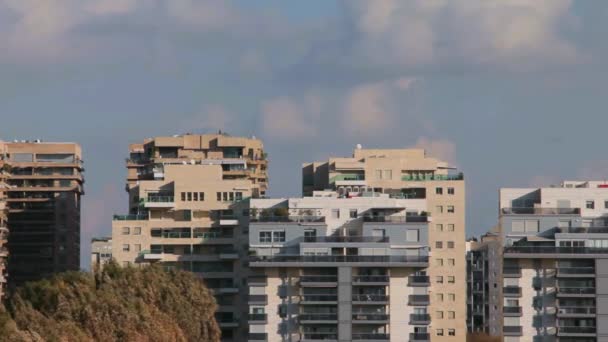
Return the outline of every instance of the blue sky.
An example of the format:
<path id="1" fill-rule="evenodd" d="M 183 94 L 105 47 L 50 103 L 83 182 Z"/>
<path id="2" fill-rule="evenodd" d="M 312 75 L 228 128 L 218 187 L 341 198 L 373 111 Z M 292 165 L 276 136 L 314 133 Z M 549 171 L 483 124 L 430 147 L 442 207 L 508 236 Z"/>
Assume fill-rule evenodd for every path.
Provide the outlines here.
<path id="1" fill-rule="evenodd" d="M 271 196 L 292 196 L 300 194 L 300 163 L 333 155 L 349 155 L 356 143 L 368 147 L 423 147 L 457 165 L 467 175 L 468 235 L 479 234 L 496 224 L 498 187 L 505 186 L 537 186 L 575 178 L 608 178 L 608 158 L 606 154 L 607 44 L 608 1 L 534 0 L 475 1 L 463 0 L 404 1 L 400 0 L 217 1 L 211 0 L 0 0 L 0 140 L 39 138 L 49 141 L 77 141 L 83 146 L 86 165 L 86 195 L 84 199 L 82 264 L 87 266 L 90 237 L 109 234 L 112 214 L 126 211 L 124 158 L 129 144 L 154 135 L 213 132 L 220 128 L 234 135 L 253 135 L 263 138 L 270 157 Z"/>

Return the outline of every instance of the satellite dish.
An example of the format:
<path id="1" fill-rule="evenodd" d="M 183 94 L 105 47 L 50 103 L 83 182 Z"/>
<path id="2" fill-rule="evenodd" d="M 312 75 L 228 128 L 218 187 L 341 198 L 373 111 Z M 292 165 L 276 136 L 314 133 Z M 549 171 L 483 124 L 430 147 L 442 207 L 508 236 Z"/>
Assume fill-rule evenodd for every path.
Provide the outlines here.
<path id="1" fill-rule="evenodd" d="M 356 149 L 360 150 L 361 148 L 362 150 L 362 145 L 361 144 L 357 144 L 356 147 Z"/>

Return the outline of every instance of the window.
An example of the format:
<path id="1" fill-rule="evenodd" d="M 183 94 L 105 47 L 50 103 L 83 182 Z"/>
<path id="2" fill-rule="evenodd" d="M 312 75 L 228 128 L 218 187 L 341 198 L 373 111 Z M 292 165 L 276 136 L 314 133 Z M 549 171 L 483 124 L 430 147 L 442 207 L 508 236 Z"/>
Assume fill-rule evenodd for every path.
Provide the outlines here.
<path id="1" fill-rule="evenodd" d="M 273 238 L 273 242 L 285 242 L 285 231 L 273 231 L 272 233 Z"/>
<path id="2" fill-rule="evenodd" d="M 129 252 L 130 250 L 130 245 L 128 244 L 123 244 L 122 248 L 123 252 Z"/>
<path id="3" fill-rule="evenodd" d="M 438 249 L 444 248 L 443 247 L 443 242 L 441 241 L 436 241 L 435 247 Z"/>
<path id="4" fill-rule="evenodd" d="M 449 258 L 448 261 L 448 266 L 455 266 L 455 259 L 451 258 Z"/>
<path id="5" fill-rule="evenodd" d="M 442 329 L 437 329 L 436 331 L 436 335 L 439 336 L 444 336 L 444 330 Z"/>
<path id="6" fill-rule="evenodd" d="M 204 192 L 199 192 L 199 199 L 200 201 L 204 201 Z"/>
<path id="7" fill-rule="evenodd" d="M 133 235 L 141 235 L 141 227 L 134 227 L 133 230 Z"/>
<path id="8" fill-rule="evenodd" d="M 228 201 L 233 202 L 235 200 L 235 196 L 234 192 L 228 192 Z"/>
<path id="9" fill-rule="evenodd" d="M 406 235 L 407 241 L 412 242 L 418 242 L 419 240 L 419 231 L 414 229 L 410 230 L 407 230 Z"/>
<path id="10" fill-rule="evenodd" d="M 604 201 L 604 208 L 607 209 L 608 209 L 608 200 L 606 201 Z"/>
<path id="11" fill-rule="evenodd" d="M 185 192 L 181 192 L 181 201 L 186 201 L 186 194 Z"/>
<path id="12" fill-rule="evenodd" d="M 455 189 L 452 187 L 448 187 L 447 190 L 448 195 L 454 195 L 455 193 Z"/>
<path id="13" fill-rule="evenodd" d="M 439 213 L 443 213 L 443 206 L 436 206 L 436 212 Z"/>
<path id="14" fill-rule="evenodd" d="M 374 171 L 375 177 L 375 179 L 380 180 L 382 179 L 382 170 L 377 169 L 377 170 Z"/>
<path id="15" fill-rule="evenodd" d="M 443 283 L 443 276 L 436 276 L 436 283 Z"/>
<path id="16" fill-rule="evenodd" d="M 140 252 L 141 250 L 141 244 L 137 244 L 133 245 L 135 246 L 135 252 Z"/>
<path id="17" fill-rule="evenodd" d="M 384 238 L 385 236 L 385 229 L 373 229 L 372 232 L 372 237 Z"/>
<path id="18" fill-rule="evenodd" d="M 455 312 L 453 311 L 448 311 L 448 319 L 455 319 Z"/>
<path id="19" fill-rule="evenodd" d="M 453 293 L 449 293 L 448 296 L 448 300 L 451 301 L 455 301 L 455 294 Z"/>
<path id="20" fill-rule="evenodd" d="M 241 201 L 243 199 L 243 195 L 242 192 L 235 192 L 235 200 L 237 201 Z"/>
<path id="21" fill-rule="evenodd" d="M 438 232 L 442 232 L 443 230 L 443 224 L 436 224 L 436 229 Z"/>
<path id="22" fill-rule="evenodd" d="M 193 194 L 192 192 L 193 197 L 193 201 L 198 201 L 198 192 L 194 192 Z"/>
<path id="23" fill-rule="evenodd" d="M 455 329 L 448 329 L 448 335 L 451 336 L 455 336 Z"/>
<path id="24" fill-rule="evenodd" d="M 436 297 L 437 301 L 442 302 L 443 302 L 444 298 L 444 295 L 442 293 L 438 293 L 437 295 L 436 293 Z"/>
<path id="25" fill-rule="evenodd" d="M 594 201 L 592 200 L 587 200 L 586 203 L 586 208 L 589 209 L 594 209 L 595 207 Z"/>
<path id="26" fill-rule="evenodd" d="M 332 218 L 337 219 L 341 218 L 340 217 L 340 210 L 338 209 L 332 209 L 331 214 L 332 212 Z"/>
<path id="27" fill-rule="evenodd" d="M 451 248 L 450 249 L 454 248 L 454 242 L 452 241 L 448 241 L 447 244 L 447 248 Z"/>
<path id="28" fill-rule="evenodd" d="M 128 227 L 122 227 L 122 235 L 129 235 L 130 233 L 130 228 Z"/>
<path id="29" fill-rule="evenodd" d="M 436 187 L 436 194 L 438 195 L 442 195 L 443 193 L 443 188 L 439 187 Z"/>
<path id="30" fill-rule="evenodd" d="M 454 231 L 455 229 L 455 225 L 453 224 L 448 224 L 447 227 L 447 231 Z"/>
<path id="31" fill-rule="evenodd" d="M 512 224 L 512 232 L 524 232 L 525 230 L 525 224 L 523 220 L 519 220 L 517 221 L 513 221 Z"/>
<path id="32" fill-rule="evenodd" d="M 349 217 L 352 218 L 357 218 L 358 214 L 357 209 L 350 209 L 349 213 Z"/>
<path id="33" fill-rule="evenodd" d="M 217 192 L 217 201 L 222 201 L 222 194 L 221 192 Z"/>
<path id="34" fill-rule="evenodd" d="M 539 220 L 525 220 L 525 232 L 539 232 Z"/>
<path id="35" fill-rule="evenodd" d="M 443 319 L 443 311 L 437 311 L 436 313 L 436 317 L 439 319 Z"/>
<path id="36" fill-rule="evenodd" d="M 455 211 L 454 206 L 450 206 L 452 205 L 448 206 L 447 207 L 447 213 L 454 213 Z"/>
<path id="37" fill-rule="evenodd" d="M 455 283 L 455 277 L 453 276 L 448 276 L 448 283 Z"/>
<path id="38" fill-rule="evenodd" d="M 223 192 L 222 195 L 222 201 L 226 202 L 229 201 L 228 194 L 228 192 Z"/>
<path id="39" fill-rule="evenodd" d="M 272 232 L 268 231 L 263 231 L 259 232 L 259 242 L 264 243 L 268 243 L 272 242 Z"/>
<path id="40" fill-rule="evenodd" d="M 307 242 L 314 242 L 316 239 L 316 230 L 314 229 L 308 229 L 304 231 L 304 241 Z"/>
<path id="41" fill-rule="evenodd" d="M 383 170 L 383 179 L 390 180 L 392 179 L 392 170 Z"/>
<path id="42" fill-rule="evenodd" d="M 443 266 L 443 259 L 439 259 L 441 258 L 437 259 L 436 260 L 436 265 L 439 266 Z"/>

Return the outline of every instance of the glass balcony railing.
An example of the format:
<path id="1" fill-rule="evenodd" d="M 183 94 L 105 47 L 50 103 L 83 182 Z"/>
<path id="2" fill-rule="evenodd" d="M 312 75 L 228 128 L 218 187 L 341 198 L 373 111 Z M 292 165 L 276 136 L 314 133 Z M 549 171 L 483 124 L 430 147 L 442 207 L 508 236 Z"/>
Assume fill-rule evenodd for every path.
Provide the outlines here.
<path id="1" fill-rule="evenodd" d="M 385 333 L 352 333 L 352 339 L 355 340 L 390 340 L 390 335 Z"/>
<path id="2" fill-rule="evenodd" d="M 300 296 L 300 300 L 304 302 L 332 302 L 337 301 L 338 297 L 336 294 L 305 294 Z"/>
<path id="3" fill-rule="evenodd" d="M 284 222 L 305 223 L 309 222 L 314 223 L 318 222 L 321 223 L 325 222 L 325 216 L 260 216 L 258 217 L 250 217 L 250 222 Z"/>
<path id="4" fill-rule="evenodd" d="M 357 255 L 277 255 L 273 256 L 252 256 L 250 262 L 275 262 L 279 263 L 284 262 L 318 262 L 341 263 L 377 263 L 381 264 L 386 263 L 428 263 L 428 256 L 379 256 Z"/>
<path id="5" fill-rule="evenodd" d="M 582 295 L 595 294 L 595 288 L 593 287 L 558 287 L 557 289 L 557 293 L 560 294 L 577 294 Z"/>
<path id="6" fill-rule="evenodd" d="M 338 336 L 337 332 L 305 332 L 301 334 L 301 340 L 317 340 L 321 341 L 328 340 L 338 340 Z"/>
<path id="7" fill-rule="evenodd" d="M 303 275 L 301 276 L 300 277 L 300 282 L 303 283 L 307 283 L 313 282 L 317 283 L 330 282 L 337 282 L 337 276 L 335 275 Z"/>
<path id="8" fill-rule="evenodd" d="M 512 246 L 504 248 L 504 254 L 513 253 L 522 253 L 545 254 L 608 254 L 608 248 L 584 247 L 565 247 L 543 246 Z"/>
<path id="9" fill-rule="evenodd" d="M 430 277 L 425 275 L 418 275 L 416 276 L 409 276 L 408 281 L 408 285 L 411 286 L 426 286 L 430 285 Z"/>
<path id="10" fill-rule="evenodd" d="M 148 219 L 148 215 L 146 214 L 129 214 L 127 215 L 115 215 L 113 216 L 113 220 L 118 221 L 122 221 L 141 220 L 146 220 Z"/>
<path id="11" fill-rule="evenodd" d="M 463 180 L 464 178 L 463 173 L 453 174 L 448 175 L 428 174 L 420 174 L 413 173 L 411 174 L 406 174 L 402 175 L 401 180 L 404 181 L 446 181 Z"/>
<path id="12" fill-rule="evenodd" d="M 580 326 L 562 326 L 558 327 L 558 333 L 561 334 L 595 334 L 596 332 L 596 327 Z"/>
<path id="13" fill-rule="evenodd" d="M 557 274 L 560 275 L 594 275 L 595 273 L 595 268 L 593 267 L 559 267 L 557 270 Z"/>
<path id="14" fill-rule="evenodd" d="M 365 236 L 323 236 L 317 237 L 305 236 L 302 240 L 306 243 L 369 243 L 385 243 L 389 242 L 389 237 L 385 236 L 381 237 Z"/>
<path id="15" fill-rule="evenodd" d="M 337 319 L 337 314 L 321 314 L 303 313 L 298 316 L 299 320 L 302 321 L 336 321 Z"/>
<path id="16" fill-rule="evenodd" d="M 593 315 L 597 312 L 595 307 L 559 307 L 558 310 L 558 314 L 571 314 L 578 315 L 587 314 L 591 315 L 592 313 Z"/>
<path id="17" fill-rule="evenodd" d="M 344 174 L 340 174 L 335 176 L 330 179 L 330 184 L 332 184 L 336 182 L 337 181 L 361 181 L 365 180 L 365 176 L 362 174 L 355 174 L 351 173 L 347 174 L 346 173 Z"/>
<path id="18" fill-rule="evenodd" d="M 389 300 L 389 296 L 384 294 L 353 294 L 352 299 L 353 302 L 386 302 Z"/>
<path id="19" fill-rule="evenodd" d="M 250 313 L 248 316 L 248 321 L 261 322 L 263 322 L 267 320 L 267 314 L 260 314 Z"/>
<path id="20" fill-rule="evenodd" d="M 388 314 L 380 313 L 368 313 L 362 312 L 360 313 L 353 313 L 352 316 L 352 320 L 355 321 L 387 321 L 389 320 L 389 316 Z"/>
<path id="21" fill-rule="evenodd" d="M 147 198 L 147 202 L 154 203 L 173 203 L 174 201 L 174 196 L 148 196 Z"/>
<path id="22" fill-rule="evenodd" d="M 374 283 L 376 282 L 381 283 L 385 283 L 390 281 L 390 280 L 389 276 L 385 275 L 358 275 L 353 277 L 353 282 L 356 283 Z"/>
<path id="23" fill-rule="evenodd" d="M 580 214 L 580 208 L 545 208 L 523 207 L 512 207 L 510 208 L 502 208 L 502 214 L 517 215 L 576 215 Z"/>
<path id="24" fill-rule="evenodd" d="M 363 219 L 364 222 L 387 223 L 423 223 L 429 221 L 429 216 L 423 215 L 412 215 L 408 216 L 378 216 L 374 217 L 370 216 L 364 216 Z"/>

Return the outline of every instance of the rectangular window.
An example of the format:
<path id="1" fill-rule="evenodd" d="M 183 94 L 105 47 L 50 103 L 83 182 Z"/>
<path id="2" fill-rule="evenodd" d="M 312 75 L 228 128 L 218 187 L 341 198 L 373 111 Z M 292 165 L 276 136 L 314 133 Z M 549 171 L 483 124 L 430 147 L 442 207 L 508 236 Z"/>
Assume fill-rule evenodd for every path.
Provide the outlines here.
<path id="1" fill-rule="evenodd" d="M 454 195 L 455 193 L 455 189 L 452 187 L 448 187 L 447 190 L 448 195 Z"/>
<path id="2" fill-rule="evenodd" d="M 221 192 L 217 192 L 217 201 L 220 202 L 222 201 L 222 194 Z"/>
<path id="3" fill-rule="evenodd" d="M 457 335 L 455 333 L 455 329 L 448 329 L 448 334 L 449 336 L 453 336 Z"/>
<path id="4" fill-rule="evenodd" d="M 204 196 L 204 192 L 199 192 L 199 199 L 200 201 L 204 201 L 205 197 Z"/>
<path id="5" fill-rule="evenodd" d="M 448 241 L 447 244 L 447 248 L 453 249 L 454 247 L 454 242 L 452 241 Z"/>
<path id="6" fill-rule="evenodd" d="M 448 311 L 448 319 L 455 319 L 455 312 L 453 311 Z"/>
<path id="7" fill-rule="evenodd" d="M 233 202 L 234 202 L 234 192 L 230 192 L 228 193 L 229 197 L 228 201 Z"/>
<path id="8" fill-rule="evenodd" d="M 443 276 L 436 276 L 436 283 L 443 283 Z"/>
<path id="9" fill-rule="evenodd" d="M 181 192 L 181 200 L 182 202 L 186 201 L 186 194 L 185 192 Z"/>
<path id="10" fill-rule="evenodd" d="M 439 319 L 443 319 L 443 312 L 441 311 L 437 311 L 436 313 L 436 317 Z"/>
<path id="11" fill-rule="evenodd" d="M 455 277 L 453 276 L 448 276 L 448 283 L 455 283 Z"/>
<path id="12" fill-rule="evenodd" d="M 243 196 L 242 192 L 236 192 L 235 195 L 235 199 L 236 201 L 240 201 L 243 200 Z"/>
<path id="13" fill-rule="evenodd" d="M 436 265 L 439 266 L 443 266 L 443 259 L 439 259 L 441 258 L 437 259 L 436 260 Z"/>
<path id="14" fill-rule="evenodd" d="M 539 232 L 539 221 L 537 220 L 526 220 L 525 223 L 525 231 L 528 232 Z"/>
<path id="15" fill-rule="evenodd" d="M 130 228 L 128 227 L 122 227 L 122 235 L 129 235 L 130 233 Z"/>
<path id="16" fill-rule="evenodd" d="M 439 336 L 444 336 L 444 330 L 442 329 L 437 329 L 436 331 L 436 335 Z"/>
<path id="17" fill-rule="evenodd" d="M 604 208 L 607 209 L 608 209 L 608 201 L 605 201 L 604 204 Z"/>
<path id="18" fill-rule="evenodd" d="M 454 231 L 455 229 L 455 225 L 453 224 L 448 224 L 447 227 L 447 231 Z"/>
<path id="19" fill-rule="evenodd" d="M 443 244 L 442 241 L 436 241 L 435 248 L 439 249 L 443 248 Z"/>
<path id="20" fill-rule="evenodd" d="M 332 212 L 332 218 L 335 219 L 339 219 L 340 217 L 340 210 L 338 209 L 332 209 L 331 214 Z"/>
<path id="21" fill-rule="evenodd" d="M 129 252 L 130 250 L 130 245 L 128 244 L 123 244 L 122 248 L 123 252 Z"/>
<path id="22" fill-rule="evenodd" d="M 136 235 L 141 235 L 141 227 L 134 227 L 133 230 L 133 234 Z"/>
<path id="23" fill-rule="evenodd" d="M 377 170 L 374 171 L 375 177 L 375 179 L 380 180 L 382 179 L 382 170 L 377 169 Z"/>
<path id="24" fill-rule="evenodd" d="M 192 201 L 192 192 L 187 192 L 187 201 Z"/>
<path id="25" fill-rule="evenodd" d="M 419 240 L 419 231 L 417 230 L 407 230 L 406 235 L 407 241 L 412 242 L 418 242 Z"/>
<path id="26" fill-rule="evenodd" d="M 436 230 L 439 232 L 443 232 L 443 224 L 436 224 Z"/>
<path id="27" fill-rule="evenodd" d="M 227 202 L 229 201 L 228 196 L 228 192 L 223 192 L 222 195 L 222 201 Z"/>
<path id="28" fill-rule="evenodd" d="M 443 188 L 439 187 L 436 187 L 436 194 L 438 195 L 442 195 L 443 193 Z"/>
<path id="29" fill-rule="evenodd" d="M 437 293 L 436 296 L 437 301 L 442 302 L 443 302 L 444 298 L 444 295 L 441 293 Z"/>
<path id="30" fill-rule="evenodd" d="M 194 192 L 192 193 L 193 197 L 193 201 L 198 201 L 198 192 Z"/>
<path id="31" fill-rule="evenodd" d="M 350 209 L 349 214 L 350 218 L 356 218 L 358 217 L 358 213 L 357 209 Z"/>
<path id="32" fill-rule="evenodd" d="M 439 213 L 443 213 L 443 206 L 436 206 L 436 212 Z"/>
<path id="33" fill-rule="evenodd" d="M 448 261 L 448 266 L 455 266 L 455 259 L 451 258 L 449 258 Z"/>
<path id="34" fill-rule="evenodd" d="M 285 242 L 285 231 L 274 231 L 272 232 L 273 238 L 273 242 Z"/>
<path id="35" fill-rule="evenodd" d="M 455 301 L 455 294 L 453 293 L 449 293 L 448 296 L 449 301 Z"/>
<path id="36" fill-rule="evenodd" d="M 525 230 L 525 224 L 523 220 L 512 221 L 512 232 L 524 232 Z"/>
<path id="37" fill-rule="evenodd" d="M 454 213 L 455 211 L 454 206 L 450 206 L 452 205 L 448 206 L 447 207 L 447 213 Z"/>
<path id="38" fill-rule="evenodd" d="M 586 203 L 586 208 L 589 209 L 594 209 L 595 207 L 594 201 L 592 200 L 587 200 Z"/>
<path id="39" fill-rule="evenodd" d="M 316 241 L 316 230 L 314 229 L 308 229 L 304 231 L 304 241 L 307 242 L 312 242 Z"/>
<path id="40" fill-rule="evenodd" d="M 272 232 L 268 231 L 263 231 L 259 232 L 259 242 L 262 243 L 271 243 L 272 241 Z"/>
<path id="41" fill-rule="evenodd" d="M 392 178 L 392 170 L 383 170 L 383 179 L 387 180 L 391 180 Z"/>

